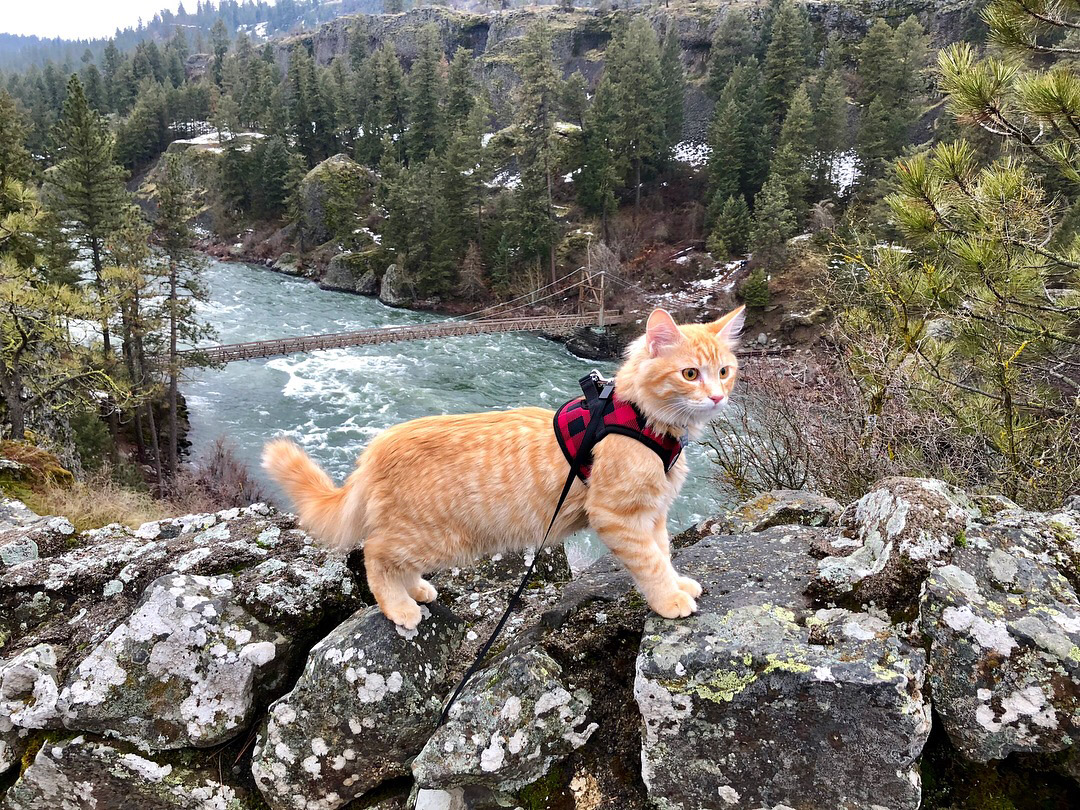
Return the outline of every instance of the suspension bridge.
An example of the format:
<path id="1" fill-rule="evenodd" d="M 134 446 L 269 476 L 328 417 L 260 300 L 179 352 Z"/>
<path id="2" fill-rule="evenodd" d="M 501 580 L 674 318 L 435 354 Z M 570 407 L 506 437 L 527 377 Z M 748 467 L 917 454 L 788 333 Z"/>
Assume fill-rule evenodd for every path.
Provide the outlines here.
<path id="1" fill-rule="evenodd" d="M 551 334 L 564 334 L 589 326 L 604 328 L 640 317 L 640 313 L 605 308 L 606 280 L 604 271 L 591 272 L 585 267 L 517 298 L 475 311 L 459 318 L 424 323 L 365 328 L 352 331 L 287 337 L 184 349 L 179 353 L 213 365 L 221 365 L 236 361 L 268 358 L 323 350 L 417 340 L 512 332 L 543 332 Z M 574 303 L 575 295 L 577 312 L 569 314 L 535 314 L 535 307 L 546 302 L 565 307 Z M 782 350 L 763 350 L 739 354 L 754 355 L 777 354 Z"/>
<path id="2" fill-rule="evenodd" d="M 459 318 L 426 323 L 374 327 L 345 332 L 318 334 L 191 348 L 180 351 L 181 356 L 196 357 L 215 366 L 241 360 L 261 359 L 322 350 L 407 341 L 522 331 L 566 334 L 580 328 L 591 326 L 605 328 L 637 316 L 605 308 L 605 274 L 603 270 L 593 273 L 583 267 L 518 298 L 475 311 Z M 576 314 L 536 314 L 533 310 L 544 302 L 567 306 L 576 294 Z"/>

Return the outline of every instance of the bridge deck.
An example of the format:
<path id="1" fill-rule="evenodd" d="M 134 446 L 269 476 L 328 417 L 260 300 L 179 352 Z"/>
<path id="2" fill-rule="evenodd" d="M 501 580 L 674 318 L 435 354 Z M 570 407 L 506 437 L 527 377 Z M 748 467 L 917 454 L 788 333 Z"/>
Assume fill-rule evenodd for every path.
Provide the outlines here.
<path id="1" fill-rule="evenodd" d="M 422 324 L 369 328 L 349 332 L 304 336 L 203 347 L 181 351 L 181 355 L 198 356 L 213 364 L 221 364 L 241 360 L 267 358 L 311 351 L 414 340 L 519 331 L 546 331 L 560 333 L 596 324 L 598 316 L 594 313 L 583 315 L 551 315 L 485 319 L 473 321 L 444 321 Z M 623 322 L 634 316 L 617 312 L 605 312 L 604 324 L 614 324 Z"/>

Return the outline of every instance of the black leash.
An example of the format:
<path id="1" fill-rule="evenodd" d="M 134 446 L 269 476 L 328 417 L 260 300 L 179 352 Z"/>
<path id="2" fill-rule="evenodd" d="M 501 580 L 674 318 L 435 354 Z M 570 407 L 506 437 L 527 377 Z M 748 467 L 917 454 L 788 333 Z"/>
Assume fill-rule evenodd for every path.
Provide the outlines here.
<path id="1" fill-rule="evenodd" d="M 548 527 L 519 585 L 510 599 L 504 612 L 491 635 L 478 652 L 472 664 L 459 682 L 442 712 L 436 728 L 440 727 L 446 722 L 451 708 L 470 679 L 480 668 L 485 658 L 517 605 L 524 590 L 528 584 L 540 555 L 572 486 L 584 462 L 591 461 L 591 443 L 603 419 L 603 410 L 614 389 L 613 382 L 603 381 L 595 371 L 588 377 L 600 380 L 604 384 L 595 398 L 589 397 L 587 401 L 590 406 L 590 417 L 578 456 L 572 464 Z"/>

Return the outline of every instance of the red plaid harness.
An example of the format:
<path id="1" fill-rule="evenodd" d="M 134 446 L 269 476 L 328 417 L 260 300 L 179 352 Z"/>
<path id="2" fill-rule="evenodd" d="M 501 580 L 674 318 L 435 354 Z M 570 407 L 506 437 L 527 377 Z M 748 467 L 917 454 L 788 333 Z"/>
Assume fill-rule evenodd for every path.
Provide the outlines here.
<path id="1" fill-rule="evenodd" d="M 665 473 L 670 471 L 680 456 L 684 444 L 678 438 L 657 433 L 648 427 L 646 418 L 633 403 L 620 399 L 614 389 L 613 383 L 605 380 L 595 371 L 580 380 L 584 396 L 567 402 L 556 411 L 554 418 L 554 429 L 560 448 L 577 477 L 585 483 L 591 473 L 592 451 L 596 444 L 609 434 L 625 435 L 639 441 L 657 454 L 664 466 Z M 593 431 L 588 430 L 591 420 L 599 408 L 600 422 Z"/>

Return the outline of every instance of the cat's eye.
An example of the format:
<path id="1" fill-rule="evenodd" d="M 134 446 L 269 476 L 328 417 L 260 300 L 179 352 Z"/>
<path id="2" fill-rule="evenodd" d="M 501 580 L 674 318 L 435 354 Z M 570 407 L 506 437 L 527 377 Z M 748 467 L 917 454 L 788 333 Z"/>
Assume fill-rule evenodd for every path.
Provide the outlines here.
<path id="1" fill-rule="evenodd" d="M 720 378 L 726 378 L 729 373 L 729 367 L 725 366 L 720 368 L 718 373 Z"/>
<path id="2" fill-rule="evenodd" d="M 698 379 L 700 373 L 697 368 L 687 368 L 682 370 L 682 375 L 686 380 L 690 381 L 694 381 Z"/>

